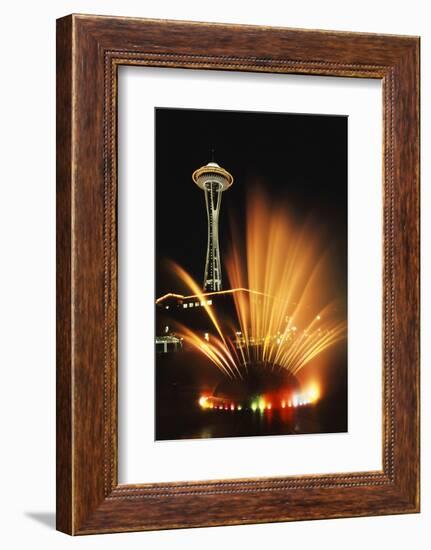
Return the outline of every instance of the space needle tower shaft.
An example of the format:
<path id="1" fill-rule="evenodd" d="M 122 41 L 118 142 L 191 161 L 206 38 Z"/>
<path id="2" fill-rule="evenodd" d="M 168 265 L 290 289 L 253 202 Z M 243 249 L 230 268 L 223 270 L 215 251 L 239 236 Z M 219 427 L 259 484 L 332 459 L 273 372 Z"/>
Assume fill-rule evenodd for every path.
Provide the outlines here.
<path id="1" fill-rule="evenodd" d="M 209 162 L 207 165 L 203 166 L 194 172 L 192 176 L 194 182 L 204 191 L 208 222 L 208 238 L 204 277 L 203 288 L 205 292 L 218 291 L 222 290 L 222 273 L 220 256 L 219 237 L 219 221 L 222 193 L 231 186 L 233 182 L 233 178 L 231 174 L 214 162 Z"/>

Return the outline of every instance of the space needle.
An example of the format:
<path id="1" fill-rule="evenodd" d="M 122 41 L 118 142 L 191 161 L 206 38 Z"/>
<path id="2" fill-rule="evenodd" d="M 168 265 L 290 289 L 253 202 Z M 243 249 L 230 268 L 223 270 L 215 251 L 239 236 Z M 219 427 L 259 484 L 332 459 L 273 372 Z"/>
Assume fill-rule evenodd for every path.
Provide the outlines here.
<path id="1" fill-rule="evenodd" d="M 212 292 L 222 290 L 222 276 L 220 255 L 218 227 L 222 193 L 230 187 L 233 183 L 233 176 L 213 160 L 192 173 L 192 178 L 199 188 L 204 190 L 208 221 L 208 239 L 203 287 L 204 292 Z"/>

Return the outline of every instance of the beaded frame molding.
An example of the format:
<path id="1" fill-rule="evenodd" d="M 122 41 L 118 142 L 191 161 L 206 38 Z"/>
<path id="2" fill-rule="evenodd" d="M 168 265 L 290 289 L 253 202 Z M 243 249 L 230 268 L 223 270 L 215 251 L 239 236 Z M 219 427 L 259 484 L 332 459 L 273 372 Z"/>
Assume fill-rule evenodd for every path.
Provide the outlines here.
<path id="1" fill-rule="evenodd" d="M 405 513 L 419 512 L 419 38 L 413 37 L 220 24 L 79 15 L 71 15 L 57 20 L 57 529 L 69 534 L 81 534 Z M 119 65 L 185 68 L 381 79 L 383 86 L 383 243 L 383 410 L 382 471 L 336 474 L 130 485 L 118 484 L 117 391 L 117 72 Z"/>

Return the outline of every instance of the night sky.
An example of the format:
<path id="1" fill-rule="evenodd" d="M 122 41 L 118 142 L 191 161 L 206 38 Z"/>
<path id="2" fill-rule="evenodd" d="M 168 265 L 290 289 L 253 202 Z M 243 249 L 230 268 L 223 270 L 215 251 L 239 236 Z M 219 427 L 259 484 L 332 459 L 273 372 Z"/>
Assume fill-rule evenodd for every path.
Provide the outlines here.
<path id="1" fill-rule="evenodd" d="M 234 184 L 222 196 L 220 224 L 221 263 L 230 238 L 229 219 L 232 215 L 239 220 L 243 219 L 246 192 L 257 180 L 278 204 L 283 200 L 300 223 L 311 215 L 330 246 L 334 260 L 334 282 L 342 295 L 347 293 L 347 130 L 348 118 L 344 116 L 312 115 L 278 113 L 155 108 L 156 165 L 156 295 L 183 290 L 169 273 L 163 260 L 169 258 L 180 264 L 202 285 L 207 241 L 207 222 L 204 194 L 192 181 L 192 172 L 211 160 L 211 148 L 215 149 L 214 160 L 234 176 Z M 224 289 L 228 286 L 224 270 Z"/>

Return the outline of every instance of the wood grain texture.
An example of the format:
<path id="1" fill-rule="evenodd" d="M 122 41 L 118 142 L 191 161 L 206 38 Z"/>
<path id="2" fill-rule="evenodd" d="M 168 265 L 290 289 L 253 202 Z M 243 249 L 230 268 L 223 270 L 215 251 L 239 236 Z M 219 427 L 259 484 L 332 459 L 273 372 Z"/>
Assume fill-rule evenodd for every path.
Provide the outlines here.
<path id="1" fill-rule="evenodd" d="M 57 86 L 56 90 L 57 108 L 56 144 L 57 150 L 56 175 L 57 182 L 56 205 L 57 216 L 56 247 L 57 269 L 56 292 L 56 340 L 57 344 L 56 411 L 56 435 L 58 443 L 56 449 L 57 474 L 56 479 L 56 516 L 57 528 L 68 533 L 72 532 L 73 499 L 72 490 L 72 472 L 73 468 L 72 455 L 72 351 L 71 343 L 72 335 L 72 310 L 71 266 L 72 256 L 71 245 L 72 223 L 71 182 L 72 160 L 72 119 L 71 115 L 72 95 L 72 42 L 71 27 L 68 21 L 63 19 L 57 22 Z"/>
<path id="2" fill-rule="evenodd" d="M 71 15 L 58 21 L 57 58 L 57 258 L 57 529 L 74 534 L 247 523 L 415 512 L 419 511 L 419 66 L 419 38 L 233 25 Z M 383 471 L 288 477 L 135 485 L 118 485 L 117 470 L 117 146 L 117 67 L 123 64 L 149 66 L 377 78 L 383 80 L 384 170 L 382 191 L 384 195 L 383 336 Z"/>

